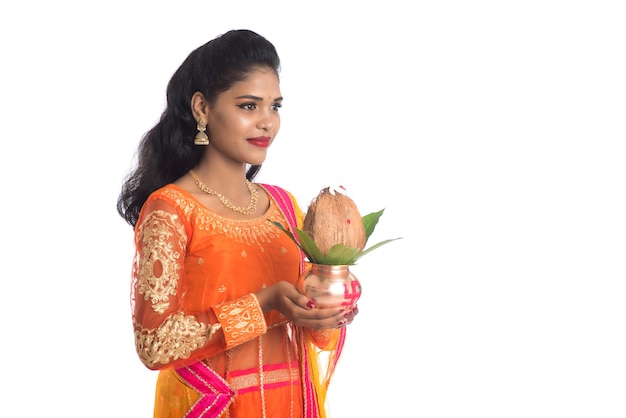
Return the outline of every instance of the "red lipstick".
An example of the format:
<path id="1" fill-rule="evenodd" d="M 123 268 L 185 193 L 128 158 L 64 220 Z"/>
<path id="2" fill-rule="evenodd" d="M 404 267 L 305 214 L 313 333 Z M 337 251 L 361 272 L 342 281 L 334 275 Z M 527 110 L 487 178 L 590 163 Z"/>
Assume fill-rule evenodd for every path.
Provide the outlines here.
<path id="1" fill-rule="evenodd" d="M 250 138 L 246 140 L 253 145 L 260 147 L 266 148 L 269 147 L 272 138 L 264 136 L 260 136 L 262 137 Z"/>

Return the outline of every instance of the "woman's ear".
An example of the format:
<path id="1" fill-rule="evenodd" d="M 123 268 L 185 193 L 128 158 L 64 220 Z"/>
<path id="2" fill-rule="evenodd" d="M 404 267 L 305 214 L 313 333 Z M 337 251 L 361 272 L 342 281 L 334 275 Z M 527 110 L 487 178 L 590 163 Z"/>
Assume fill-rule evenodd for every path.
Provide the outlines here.
<path id="1" fill-rule="evenodd" d="M 207 101 L 204 96 L 201 92 L 195 92 L 191 99 L 191 107 L 192 113 L 197 122 L 200 118 L 206 121 L 208 120 L 209 106 Z"/>

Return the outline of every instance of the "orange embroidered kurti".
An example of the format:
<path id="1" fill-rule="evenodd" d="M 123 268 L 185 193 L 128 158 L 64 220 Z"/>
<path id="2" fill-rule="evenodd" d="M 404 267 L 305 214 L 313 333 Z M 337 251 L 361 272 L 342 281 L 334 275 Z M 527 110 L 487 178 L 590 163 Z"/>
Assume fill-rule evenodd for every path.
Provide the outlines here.
<path id="1" fill-rule="evenodd" d="M 282 280 L 293 282 L 298 278 L 301 253 L 289 237 L 270 222 L 288 223 L 272 198 L 268 211 L 261 217 L 250 220 L 233 220 L 219 216 L 204 207 L 190 194 L 172 183 L 153 193 L 145 203 L 135 229 L 136 254 L 133 271 L 132 301 L 134 333 L 138 355 L 147 368 L 159 371 L 156 392 L 154 416 L 160 418 L 182 418 L 199 398 L 198 392 L 185 383 L 176 370 L 201 361 L 223 379 L 236 394 L 222 416 L 251 418 L 264 416 L 274 418 L 303 416 L 301 373 L 298 365 L 299 352 L 291 324 L 278 312 L 263 313 L 253 293 Z M 301 223 L 303 213 L 296 206 L 297 215 Z"/>

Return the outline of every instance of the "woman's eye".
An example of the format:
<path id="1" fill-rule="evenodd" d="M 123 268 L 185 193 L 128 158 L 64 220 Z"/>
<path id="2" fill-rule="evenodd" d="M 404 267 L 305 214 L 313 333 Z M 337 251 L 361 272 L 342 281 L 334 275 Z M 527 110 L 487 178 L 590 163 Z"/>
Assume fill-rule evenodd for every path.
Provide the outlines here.
<path id="1" fill-rule="evenodd" d="M 256 104 L 254 103 L 245 103 L 238 106 L 241 108 L 247 110 L 255 110 L 256 108 Z"/>
<path id="2" fill-rule="evenodd" d="M 272 105 L 272 110 L 276 111 L 280 110 L 281 107 L 282 109 L 282 103 L 276 103 Z"/>

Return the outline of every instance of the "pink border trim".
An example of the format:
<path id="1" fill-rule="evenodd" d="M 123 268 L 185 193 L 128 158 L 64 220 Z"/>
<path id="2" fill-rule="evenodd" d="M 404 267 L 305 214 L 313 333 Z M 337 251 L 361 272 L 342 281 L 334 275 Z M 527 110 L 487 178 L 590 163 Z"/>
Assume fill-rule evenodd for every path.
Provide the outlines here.
<path id="1" fill-rule="evenodd" d="M 232 390 L 224 380 L 210 369 L 203 362 L 197 362 L 190 366 L 182 368 L 176 369 L 176 372 L 185 383 L 198 392 L 201 396 L 185 415 L 184 418 L 211 418 L 218 417 L 233 400 L 234 394 Z"/>
<path id="2" fill-rule="evenodd" d="M 266 184 L 259 184 L 268 191 L 281 210 L 283 214 L 287 219 L 289 225 L 288 226 L 290 230 L 296 239 L 298 239 L 294 229 L 297 228 L 297 218 L 296 218 L 294 205 L 290 197 L 286 191 L 280 187 Z M 305 265 L 305 257 L 301 250 L 301 259 L 300 272 L 304 271 Z"/>

